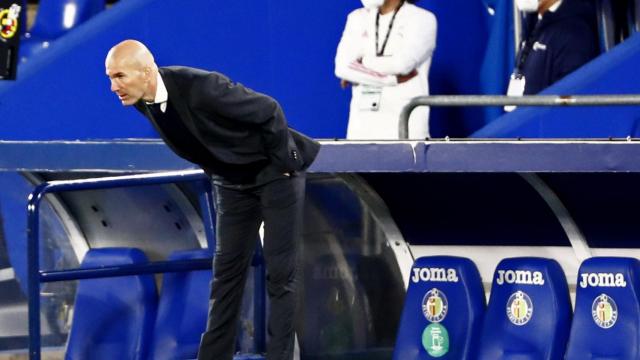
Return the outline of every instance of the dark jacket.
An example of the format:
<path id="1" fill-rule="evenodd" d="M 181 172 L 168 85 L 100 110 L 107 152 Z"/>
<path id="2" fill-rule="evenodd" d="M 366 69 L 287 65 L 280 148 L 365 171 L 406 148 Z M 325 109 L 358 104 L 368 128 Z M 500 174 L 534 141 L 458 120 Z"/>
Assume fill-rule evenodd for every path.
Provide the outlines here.
<path id="1" fill-rule="evenodd" d="M 169 147 L 180 156 L 203 167 L 208 172 L 227 178 L 233 178 L 233 171 L 240 171 L 253 168 L 256 164 L 272 165 L 282 172 L 291 172 L 304 170 L 310 166 L 319 151 L 320 144 L 314 140 L 289 128 L 281 107 L 272 97 L 252 91 L 240 84 L 232 82 L 222 74 L 186 67 L 159 67 L 159 71 L 168 92 L 168 104 L 175 109 L 172 121 L 180 121 L 197 146 L 179 146 L 153 116 L 141 100 L 134 106 L 149 119 Z"/>
<path id="2" fill-rule="evenodd" d="M 597 39 L 596 16 L 591 3 L 586 0 L 564 0 L 555 12 L 547 11 L 537 23 L 518 56 L 517 65 L 521 62 L 524 54 L 525 58 L 519 70 L 526 78 L 524 94 L 536 94 L 578 68 L 595 57 L 599 52 Z M 527 55 L 526 53 L 525 47 L 529 47 Z"/>

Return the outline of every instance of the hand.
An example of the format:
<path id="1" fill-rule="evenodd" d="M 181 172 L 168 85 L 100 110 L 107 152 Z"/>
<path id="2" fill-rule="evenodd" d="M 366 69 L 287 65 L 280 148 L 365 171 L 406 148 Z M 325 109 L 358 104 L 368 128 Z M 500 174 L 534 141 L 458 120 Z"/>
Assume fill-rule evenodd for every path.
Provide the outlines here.
<path id="1" fill-rule="evenodd" d="M 416 69 L 413 69 L 410 73 L 403 75 L 396 75 L 397 80 L 398 84 L 400 84 L 405 82 L 411 79 L 416 76 L 417 76 L 418 73 Z"/>
<path id="2" fill-rule="evenodd" d="M 340 80 L 340 85 L 342 89 L 345 89 L 351 85 L 352 84 L 348 81 L 343 79 Z"/>

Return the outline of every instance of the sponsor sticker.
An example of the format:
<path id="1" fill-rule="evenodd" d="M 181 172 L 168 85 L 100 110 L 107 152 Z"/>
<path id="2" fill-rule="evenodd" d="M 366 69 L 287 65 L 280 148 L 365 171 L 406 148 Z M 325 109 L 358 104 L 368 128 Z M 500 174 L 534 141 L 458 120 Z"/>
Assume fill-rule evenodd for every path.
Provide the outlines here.
<path id="1" fill-rule="evenodd" d="M 432 323 L 426 327 L 422 334 L 422 344 L 424 348 L 431 357 L 439 357 L 443 356 L 448 353 L 449 347 L 449 337 L 447 329 L 442 325 L 438 323 Z"/>

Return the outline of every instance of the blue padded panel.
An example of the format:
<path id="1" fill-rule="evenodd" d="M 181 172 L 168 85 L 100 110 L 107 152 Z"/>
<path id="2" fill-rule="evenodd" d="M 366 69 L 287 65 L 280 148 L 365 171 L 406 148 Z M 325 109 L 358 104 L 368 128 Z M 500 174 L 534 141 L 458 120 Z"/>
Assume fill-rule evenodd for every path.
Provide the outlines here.
<path id="1" fill-rule="evenodd" d="M 20 56 L 23 61 L 31 57 L 41 51 L 49 47 L 50 43 L 72 29 L 90 18 L 105 9 L 105 0 L 41 0 L 39 4 L 37 13 L 34 24 L 26 36 L 23 36 L 22 42 L 20 48 Z"/>
<path id="2" fill-rule="evenodd" d="M 479 359 L 493 360 L 502 359 L 534 360 L 561 359 L 564 353 L 569 331 L 571 316 L 571 307 L 567 282 L 561 267 L 554 259 L 524 257 L 503 259 L 498 265 L 494 275 L 489 304 L 485 316 L 480 348 Z"/>
<path id="3" fill-rule="evenodd" d="M 507 43 L 498 48 L 488 44 L 489 34 L 496 36 L 494 28 L 503 25 L 487 12 L 487 2 L 495 3 L 491 7 L 497 8 L 499 1 L 469 0 L 423 0 L 415 3 L 432 12 L 437 18 L 436 46 L 429 75 L 429 87 L 431 95 L 462 94 L 476 94 L 481 93 L 480 75 L 484 69 L 499 72 L 497 68 L 482 68 L 488 45 L 495 51 L 492 55 L 495 63 L 499 63 L 501 59 L 509 55 L 508 48 L 511 46 Z M 431 137 L 465 137 L 483 125 L 482 110 L 477 107 L 432 107 L 429 122 Z M 502 14 L 503 7 L 499 7 L 499 14 Z M 473 31 L 461 31 L 461 29 L 473 29 Z"/>
<path id="4" fill-rule="evenodd" d="M 80 280 L 78 285 L 72 326 L 69 337 L 65 359 L 91 360 L 109 360 L 118 359 L 145 360 L 150 341 L 157 305 L 157 293 L 155 283 L 152 275 L 133 276 Z M 82 268 L 90 268 L 117 265 L 147 263 L 147 258 L 141 250 L 132 248 L 104 248 L 102 249 L 91 249 L 86 255 L 81 265 Z"/>
<path id="5" fill-rule="evenodd" d="M 52 40 L 62 35 L 71 29 L 87 20 L 96 14 L 105 9 L 105 0 L 40 0 L 38 10 L 34 24 L 29 33 L 34 37 L 39 37 L 48 40 Z"/>
<path id="6" fill-rule="evenodd" d="M 576 290 L 576 306 L 566 358 L 568 360 L 596 359 L 619 360 L 629 360 L 640 359 L 640 305 L 639 300 L 640 286 L 638 280 L 640 273 L 640 263 L 637 259 L 629 258 L 598 257 L 585 260 L 580 267 Z"/>
<path id="7" fill-rule="evenodd" d="M 212 270 L 197 270 L 188 272 L 168 273 L 164 274 L 161 291 L 150 359 L 158 360 L 167 359 L 184 359 L 196 357 L 201 336 L 206 328 L 209 300 L 210 281 L 212 280 Z M 208 249 L 199 249 L 173 252 L 167 260 L 205 259 L 213 257 Z"/>
<path id="8" fill-rule="evenodd" d="M 472 261 L 466 258 L 445 256 L 421 257 L 416 260 L 412 268 L 410 280 L 393 357 L 395 360 L 432 359 L 422 344 L 422 336 L 424 329 L 432 323 L 423 312 L 423 305 L 429 292 L 434 288 L 438 290 L 440 299 L 446 299 L 447 311 L 434 318 L 430 315 L 434 322 L 438 322 L 447 330 L 449 339 L 449 350 L 438 359 L 475 359 L 485 306 L 485 298 L 481 280 L 478 270 Z"/>

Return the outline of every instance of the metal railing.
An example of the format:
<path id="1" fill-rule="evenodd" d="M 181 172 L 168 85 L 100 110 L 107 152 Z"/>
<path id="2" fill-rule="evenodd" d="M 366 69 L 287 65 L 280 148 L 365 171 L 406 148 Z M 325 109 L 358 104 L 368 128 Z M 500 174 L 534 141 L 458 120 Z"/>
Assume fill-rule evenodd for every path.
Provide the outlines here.
<path id="1" fill-rule="evenodd" d="M 490 95 L 440 95 L 436 96 L 424 96 L 413 98 L 403 109 L 400 116 L 399 127 L 399 139 L 408 139 L 408 135 L 409 119 L 412 111 L 419 106 L 599 106 L 640 105 L 640 95 L 538 95 L 516 96 Z"/>
<path id="2" fill-rule="evenodd" d="M 41 360 L 40 284 L 50 282 L 156 273 L 177 272 L 211 269 L 211 259 L 162 261 L 131 265 L 118 265 L 96 268 L 81 268 L 47 271 L 40 271 L 39 237 L 40 205 L 47 194 L 71 191 L 104 189 L 137 186 L 159 185 L 179 182 L 200 181 L 208 181 L 208 177 L 201 171 L 170 172 L 149 174 L 118 176 L 75 180 L 46 182 L 37 186 L 28 197 L 28 310 L 29 332 L 29 360 Z M 214 210 L 211 190 L 207 186 L 204 194 L 208 209 L 203 209 L 203 218 L 208 236 L 212 236 Z M 254 296 L 255 329 L 264 329 L 265 300 L 263 296 Z M 255 348 L 261 352 L 265 347 L 265 336 L 263 331 L 255 331 Z M 264 294 L 264 282 L 262 276 L 256 276 L 255 290 L 257 294 Z M 262 275 L 264 270 L 263 266 L 257 266 L 258 275 Z M 252 265 L 256 265 L 255 258 Z"/>

